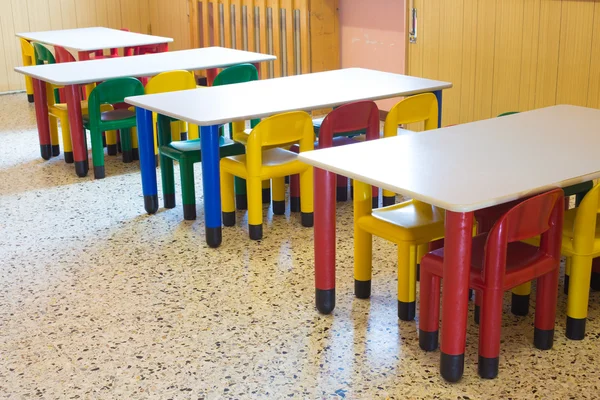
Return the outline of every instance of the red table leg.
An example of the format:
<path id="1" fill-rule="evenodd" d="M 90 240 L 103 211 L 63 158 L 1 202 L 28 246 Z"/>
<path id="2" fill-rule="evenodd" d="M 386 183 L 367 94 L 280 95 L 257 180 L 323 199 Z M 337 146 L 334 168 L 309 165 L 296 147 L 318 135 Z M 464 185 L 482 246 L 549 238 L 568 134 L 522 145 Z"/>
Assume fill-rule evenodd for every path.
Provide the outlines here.
<path id="1" fill-rule="evenodd" d="M 466 340 L 466 332 L 468 309 L 468 297 L 472 242 L 473 212 L 463 213 L 446 211 L 445 234 L 445 248 L 443 274 L 442 322 L 441 357 L 440 371 L 444 379 L 451 382 L 456 382 L 462 377 L 464 368 L 464 356 Z"/>
<path id="2" fill-rule="evenodd" d="M 336 232 L 336 174 L 314 167 L 314 197 L 315 201 L 314 206 L 314 233 L 315 267 L 316 306 L 319 311 L 324 314 L 328 314 L 332 312 L 335 307 L 335 276 Z"/>
<path id="3" fill-rule="evenodd" d="M 52 157 L 51 142 L 49 124 L 47 98 L 46 83 L 38 79 L 32 78 L 34 93 L 34 99 L 39 140 L 42 159 L 48 160 Z"/>
<path id="4" fill-rule="evenodd" d="M 65 87 L 67 98 L 67 104 L 70 126 L 74 160 L 76 172 L 79 177 L 86 177 L 89 168 L 87 148 L 83 126 L 81 107 L 81 91 L 79 85 L 70 85 Z"/>

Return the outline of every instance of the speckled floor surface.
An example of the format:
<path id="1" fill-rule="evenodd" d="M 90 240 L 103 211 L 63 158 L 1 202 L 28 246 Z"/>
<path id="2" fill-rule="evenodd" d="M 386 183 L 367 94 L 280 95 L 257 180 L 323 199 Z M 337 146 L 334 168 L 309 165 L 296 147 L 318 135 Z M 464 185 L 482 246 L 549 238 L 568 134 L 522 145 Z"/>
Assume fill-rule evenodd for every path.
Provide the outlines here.
<path id="1" fill-rule="evenodd" d="M 425 398 L 458 399 L 503 398 L 577 399 L 600 398 L 600 350 L 599 293 L 592 293 L 587 339 L 578 343 L 565 339 L 565 296 L 560 293 L 555 349 L 543 352 L 533 348 L 533 312 L 527 317 L 514 317 L 505 306 L 500 376 L 489 382 L 477 377 L 477 326 L 470 320 L 464 379 L 458 384 L 446 384 L 438 375 L 439 352 L 425 353 L 418 348 L 417 322 L 397 322 L 396 311 L 395 247 L 379 239 L 375 241 L 373 297 L 368 301 L 353 298 L 351 203 L 338 205 L 338 306 L 331 316 L 321 316 L 314 307 L 312 230 L 301 227 L 298 215 L 275 217 L 267 213 L 264 241 L 250 242 L 245 227 L 224 228 L 223 245 L 216 251 L 205 246 L 201 189 L 198 190 L 198 221 L 183 222 L 181 206 L 150 216 L 144 214 L 138 163 L 124 165 L 115 157 L 107 157 L 107 179 L 76 178 L 72 165 L 66 165 L 61 157 L 46 161 L 40 159 L 33 107 L 27 104 L 24 94 L 0 96 L 0 344 L 0 397 L 14 399 L 242 399 L 287 398 L 410 399 Z"/>

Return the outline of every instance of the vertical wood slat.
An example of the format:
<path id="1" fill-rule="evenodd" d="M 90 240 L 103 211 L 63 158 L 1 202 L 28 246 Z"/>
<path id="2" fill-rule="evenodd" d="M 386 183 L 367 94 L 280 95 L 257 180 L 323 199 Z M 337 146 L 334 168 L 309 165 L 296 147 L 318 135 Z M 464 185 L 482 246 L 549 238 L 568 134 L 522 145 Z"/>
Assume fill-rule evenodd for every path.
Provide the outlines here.
<path id="1" fill-rule="evenodd" d="M 549 1 L 545 0 L 541 2 L 540 15 L 540 30 L 538 54 L 538 70 L 536 82 L 536 91 L 534 107 L 539 108 L 555 104 L 556 100 L 556 92 L 558 72 L 560 30 L 561 20 L 561 12 L 562 2 Z"/>
<path id="2" fill-rule="evenodd" d="M 242 13 L 241 0 L 231 0 L 232 18 L 231 22 L 232 26 L 232 37 L 235 37 L 235 48 L 239 50 L 243 49 L 242 24 Z"/>
<path id="3" fill-rule="evenodd" d="M 443 121 L 444 125 L 459 123 L 460 99 L 460 90 L 462 82 L 462 59 L 456 56 L 463 53 L 463 36 L 464 0 L 454 0 L 453 2 L 441 2 L 440 19 L 440 26 L 441 32 L 446 32 L 449 34 L 440 35 L 439 51 L 440 55 L 439 57 L 440 67 L 438 79 L 446 81 L 453 80 L 454 88 L 444 91 L 443 97 Z"/>
<path id="4" fill-rule="evenodd" d="M 280 11 L 282 26 L 280 31 L 283 44 L 282 45 L 282 50 L 285 49 L 284 54 L 285 52 L 286 61 L 285 70 L 282 70 L 282 74 L 285 76 L 295 75 L 294 44 L 294 34 L 293 11 L 293 4 L 292 0 L 280 0 Z"/>
<path id="5" fill-rule="evenodd" d="M 259 25 L 254 29 L 257 29 L 259 33 L 259 37 L 258 46 L 255 50 L 262 53 L 267 53 L 267 31 L 266 8 L 267 8 L 265 0 L 254 0 L 255 12 L 258 12 L 258 21 Z M 263 63 L 260 73 L 260 78 L 265 79 L 269 77 L 269 70 L 273 63 L 272 61 L 268 63 Z"/>
<path id="6" fill-rule="evenodd" d="M 588 107 L 600 108 L 600 0 L 595 0 L 594 21 L 594 28 L 592 46 L 592 51 L 590 65 L 590 82 L 588 92 Z"/>
<path id="7" fill-rule="evenodd" d="M 519 101 L 517 108 L 520 112 L 534 108 L 537 76 L 539 33 L 540 25 L 539 21 L 540 9 L 540 0 L 526 1 L 524 7 L 524 21 L 531 21 L 523 26 L 523 43 L 522 54 L 521 75 L 519 87 Z"/>
<path id="8" fill-rule="evenodd" d="M 473 120 L 474 106 L 475 80 L 471 77 L 475 77 L 476 59 L 476 44 L 477 38 L 476 34 L 477 28 L 477 0 L 464 0 L 463 29 L 463 35 L 462 68 L 461 75 L 462 81 L 460 97 L 459 123 L 464 123 Z"/>
<path id="9" fill-rule="evenodd" d="M 269 8 L 271 19 L 266 22 L 268 27 L 270 23 L 271 30 L 267 34 L 267 42 L 270 42 L 272 46 L 271 49 L 265 49 L 267 53 L 273 54 L 277 56 L 277 58 L 273 63 L 273 71 L 271 77 L 282 77 L 282 68 L 281 45 L 280 34 L 281 30 L 280 25 L 280 8 L 278 0 L 267 0 L 266 4 L 267 8 L 267 15 L 269 15 Z"/>
<path id="10" fill-rule="evenodd" d="M 308 0 L 294 0 L 294 9 L 299 11 L 300 15 L 299 19 L 300 41 L 300 66 L 302 75 L 310 72 L 310 45 L 309 18 Z"/>
<path id="11" fill-rule="evenodd" d="M 494 57 L 494 46 L 496 33 L 495 29 L 496 15 L 496 2 L 487 0 L 479 0 L 478 5 L 478 18 L 476 56 L 475 85 L 474 108 L 474 119 L 477 120 L 491 117 L 491 113 L 493 93 Z"/>

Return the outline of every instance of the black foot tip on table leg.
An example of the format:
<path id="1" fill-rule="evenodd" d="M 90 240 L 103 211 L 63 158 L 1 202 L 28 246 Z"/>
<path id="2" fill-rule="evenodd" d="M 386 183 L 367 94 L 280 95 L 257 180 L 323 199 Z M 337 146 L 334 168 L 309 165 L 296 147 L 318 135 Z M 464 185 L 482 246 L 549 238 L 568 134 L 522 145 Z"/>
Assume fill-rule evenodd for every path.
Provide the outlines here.
<path id="1" fill-rule="evenodd" d="M 158 200 L 158 195 L 144 195 L 144 205 L 145 209 L 148 214 L 152 214 L 156 213 L 159 207 Z"/>
<path id="2" fill-rule="evenodd" d="M 334 310 L 335 306 L 335 288 L 326 290 L 316 288 L 316 306 L 319 312 L 323 314 L 330 314 Z"/>
<path id="3" fill-rule="evenodd" d="M 406 302 L 398 301 L 398 318 L 403 321 L 410 321 L 414 320 L 416 312 L 416 303 L 415 301 L 411 302 Z"/>
<path id="4" fill-rule="evenodd" d="M 480 306 L 475 305 L 474 316 L 474 322 L 477 324 L 479 324 L 480 320 Z"/>
<path id="5" fill-rule="evenodd" d="M 339 202 L 344 202 L 348 200 L 348 196 L 347 189 L 346 187 L 336 187 L 336 200 Z"/>
<path id="6" fill-rule="evenodd" d="M 111 156 L 116 156 L 117 154 L 117 145 L 115 144 L 109 144 L 105 147 L 107 148 L 107 154 Z"/>
<path id="7" fill-rule="evenodd" d="M 419 329 L 419 344 L 421 349 L 425 351 L 435 351 L 438 347 L 438 340 L 439 334 L 437 330 L 432 332 L 424 331 Z"/>
<path id="8" fill-rule="evenodd" d="M 565 295 L 568 295 L 569 281 L 569 275 L 565 275 L 564 278 L 564 286 L 563 290 Z"/>
<path id="9" fill-rule="evenodd" d="M 132 150 L 122 151 L 123 163 L 131 163 L 133 160 L 133 154 Z"/>
<path id="10" fill-rule="evenodd" d="M 541 350 L 547 350 L 551 349 L 553 345 L 554 333 L 554 329 L 550 330 L 544 330 L 535 328 L 534 333 L 534 343 L 535 347 Z"/>
<path id="11" fill-rule="evenodd" d="M 285 213 L 285 201 L 273 201 L 273 214 L 278 215 L 284 215 Z"/>
<path id="12" fill-rule="evenodd" d="M 263 235 L 263 233 L 262 224 L 258 225 L 249 225 L 249 235 L 251 240 L 261 240 Z"/>
<path id="13" fill-rule="evenodd" d="M 50 145 L 40 145 L 40 149 L 41 157 L 45 160 L 49 160 L 52 156 L 52 146 Z"/>
<path id="14" fill-rule="evenodd" d="M 497 377 L 498 373 L 499 361 L 499 357 L 491 358 L 487 358 L 479 355 L 478 368 L 478 372 L 480 377 L 484 379 L 493 379 Z"/>
<path id="15" fill-rule="evenodd" d="M 186 220 L 196 220 L 196 205 L 194 204 L 183 204 L 184 218 Z"/>
<path id="16" fill-rule="evenodd" d="M 206 241 L 209 246 L 209 247 L 214 248 L 219 247 L 222 241 L 222 229 L 219 225 L 219 227 L 209 228 L 211 227 L 206 227 Z"/>
<path id="17" fill-rule="evenodd" d="M 590 284 L 590 288 L 595 291 L 600 291 L 600 273 L 596 272 L 592 272 Z"/>
<path id="18" fill-rule="evenodd" d="M 164 203 L 164 207 L 170 209 L 175 208 L 176 206 L 176 198 L 174 193 L 170 193 L 168 194 L 163 194 Z"/>
<path id="19" fill-rule="evenodd" d="M 529 311 L 529 301 L 530 295 L 520 295 L 512 293 L 511 311 L 513 315 L 522 316 L 527 316 Z"/>
<path id="20" fill-rule="evenodd" d="M 52 145 L 52 156 L 55 157 L 59 155 L 60 155 L 60 145 Z"/>
<path id="21" fill-rule="evenodd" d="M 88 164 L 84 161 L 75 161 L 74 163 L 77 176 L 79 177 L 83 177 L 87 176 L 88 168 L 89 170 Z"/>
<path id="22" fill-rule="evenodd" d="M 355 296 L 358 298 L 363 299 L 367 299 L 370 297 L 371 291 L 371 280 L 366 281 L 362 281 L 358 280 L 355 279 L 354 284 L 355 292 Z"/>
<path id="23" fill-rule="evenodd" d="M 383 196 L 383 205 L 384 207 L 394 205 L 395 203 L 395 197 L 391 197 Z"/>
<path id="24" fill-rule="evenodd" d="M 64 152 L 64 157 L 65 163 L 71 164 L 74 163 L 74 159 L 73 152 Z"/>
<path id="25" fill-rule="evenodd" d="M 301 220 L 302 226 L 307 227 L 313 227 L 314 225 L 314 215 L 312 212 L 308 213 L 303 213 L 302 211 L 301 216 Z"/>
<path id="26" fill-rule="evenodd" d="M 300 212 L 300 198 L 298 197 L 290 197 L 290 211 L 293 212 Z"/>
<path id="27" fill-rule="evenodd" d="M 248 206 L 247 199 L 247 195 L 245 194 L 241 195 L 237 195 L 235 196 L 236 208 L 238 210 L 247 210 Z"/>
<path id="28" fill-rule="evenodd" d="M 585 336 L 586 318 L 578 319 L 567 316 L 566 333 L 567 338 L 574 340 L 583 340 Z"/>
<path id="29" fill-rule="evenodd" d="M 263 188 L 262 191 L 262 203 L 265 204 L 269 204 L 271 201 L 271 197 L 270 188 Z"/>
<path id="30" fill-rule="evenodd" d="M 446 381 L 451 382 L 458 382 L 461 378 L 463 374 L 464 370 L 464 354 L 456 355 L 451 355 L 441 352 L 440 367 L 440 372 L 442 376 Z"/>
<path id="31" fill-rule="evenodd" d="M 235 212 L 222 212 L 222 214 L 223 222 L 224 226 L 230 227 L 235 226 L 236 218 Z"/>
<path id="32" fill-rule="evenodd" d="M 139 159 L 139 150 L 138 148 L 134 148 L 133 150 L 132 148 L 132 157 L 134 161 L 140 160 Z"/>
<path id="33" fill-rule="evenodd" d="M 32 94 L 28 94 L 27 97 L 28 102 L 30 103 L 34 103 L 34 95 Z"/>
<path id="34" fill-rule="evenodd" d="M 103 166 L 95 166 L 93 167 L 94 171 L 94 178 L 97 179 L 101 179 L 105 178 L 105 167 Z"/>

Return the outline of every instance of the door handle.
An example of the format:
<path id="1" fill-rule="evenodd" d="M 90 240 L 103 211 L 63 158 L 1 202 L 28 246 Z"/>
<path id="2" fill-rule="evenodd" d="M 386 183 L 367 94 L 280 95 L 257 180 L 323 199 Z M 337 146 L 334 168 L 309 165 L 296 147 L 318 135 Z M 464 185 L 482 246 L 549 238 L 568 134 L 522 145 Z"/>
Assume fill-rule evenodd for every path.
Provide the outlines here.
<path id="1" fill-rule="evenodd" d="M 417 40 L 417 10 L 415 6 L 414 8 L 414 3 L 411 12 L 411 29 L 409 32 L 409 43 L 412 44 L 416 44 Z"/>

